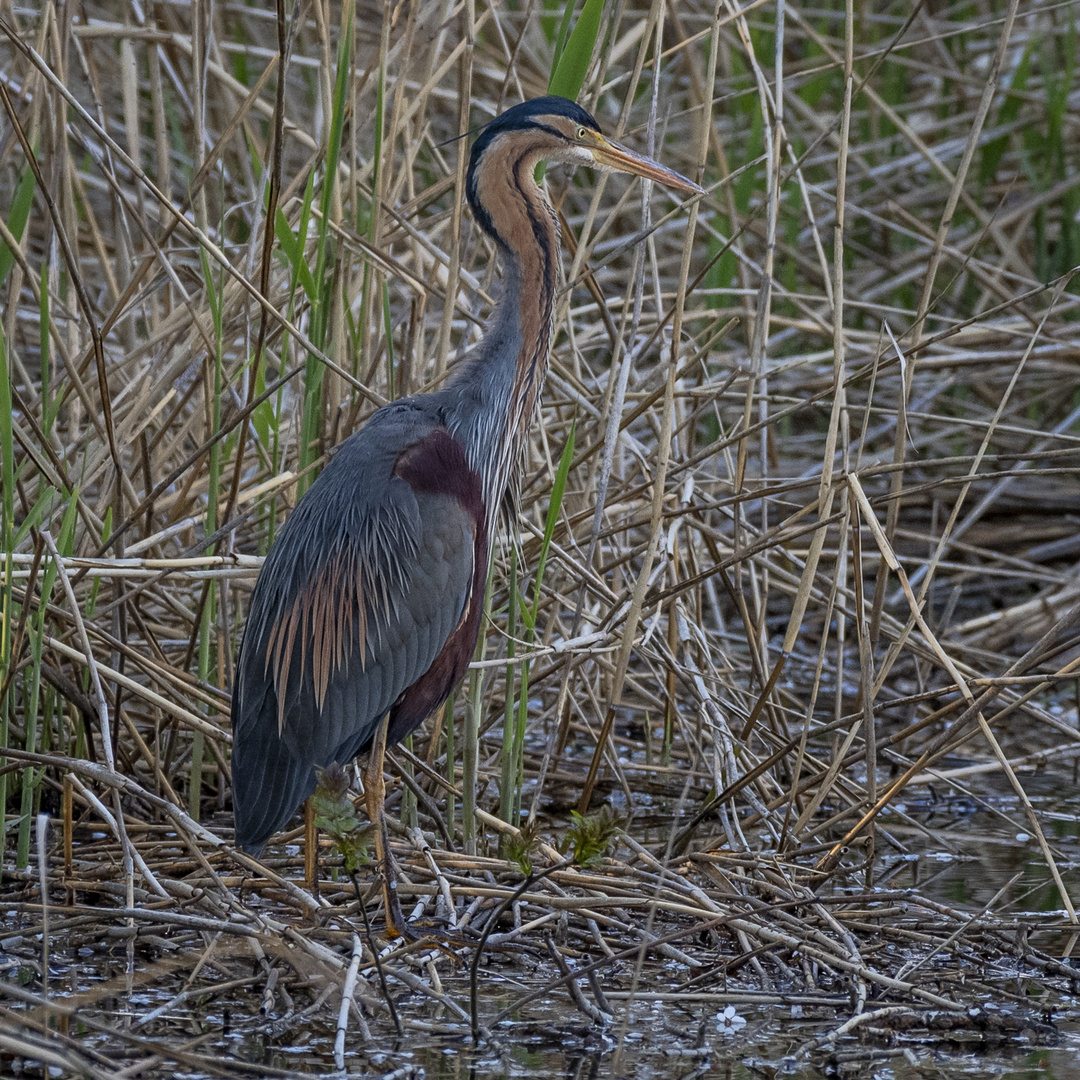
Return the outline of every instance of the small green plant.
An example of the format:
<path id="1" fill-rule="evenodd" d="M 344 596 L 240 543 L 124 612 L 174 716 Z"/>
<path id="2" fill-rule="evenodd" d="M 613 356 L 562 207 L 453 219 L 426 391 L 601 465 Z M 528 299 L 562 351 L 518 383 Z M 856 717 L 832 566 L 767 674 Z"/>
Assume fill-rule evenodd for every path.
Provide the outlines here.
<path id="1" fill-rule="evenodd" d="M 536 821 L 523 826 L 516 834 L 501 834 L 499 841 L 499 856 L 517 867 L 524 875 L 529 876 L 533 871 L 532 856 L 539 844 L 538 826 Z"/>
<path id="2" fill-rule="evenodd" d="M 586 867 L 593 866 L 607 854 L 613 840 L 624 828 L 625 821 L 616 815 L 609 805 L 604 805 L 595 815 L 585 816 L 575 811 L 571 813 L 572 821 L 560 849 L 566 855 L 576 864 Z"/>
<path id="3" fill-rule="evenodd" d="M 348 780 L 342 767 L 335 762 L 327 768 L 316 770 L 318 781 L 313 800 L 316 827 L 322 830 L 333 842 L 343 857 L 345 870 L 352 876 L 361 866 L 370 863 L 369 844 L 371 825 L 362 825 L 349 794 Z"/>

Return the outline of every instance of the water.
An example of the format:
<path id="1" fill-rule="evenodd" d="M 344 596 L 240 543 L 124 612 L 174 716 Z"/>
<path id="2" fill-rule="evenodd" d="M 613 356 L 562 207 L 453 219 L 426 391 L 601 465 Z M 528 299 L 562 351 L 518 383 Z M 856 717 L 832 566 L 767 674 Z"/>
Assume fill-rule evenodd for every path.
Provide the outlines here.
<path id="1" fill-rule="evenodd" d="M 806 1004 L 806 988 L 791 991 L 801 1002 L 782 1006 L 745 1000 L 729 1006 L 715 994 L 725 989 L 719 978 L 701 983 L 702 994 L 670 1000 L 689 974 L 673 960 L 647 966 L 636 1000 L 626 1005 L 634 964 L 620 961 L 602 974 L 615 1019 L 606 1029 L 591 1024 L 558 988 L 494 1026 L 495 1043 L 474 1047 L 467 1023 L 443 1006 L 395 982 L 393 994 L 406 1029 L 399 1039 L 382 1016 L 367 1018 L 373 1037 L 366 1044 L 359 1021 L 350 1019 L 344 1062 L 346 1076 L 486 1080 L 501 1077 L 629 1077 L 639 1080 L 673 1077 L 868 1077 L 892 1080 L 936 1078 L 1080 1080 L 1080 989 L 1061 973 L 1047 972 L 1025 958 L 1023 944 L 1060 956 L 1069 943 L 1062 899 L 1023 807 L 997 780 L 982 780 L 977 795 L 947 798 L 912 791 L 880 820 L 897 847 L 878 836 L 874 883 L 887 890 L 915 889 L 924 898 L 978 918 L 988 906 L 999 919 L 1016 919 L 1002 940 L 1019 943 L 1014 956 L 999 947 L 987 963 L 974 931 L 942 949 L 940 932 L 924 946 L 869 931 L 858 943 L 879 970 L 918 970 L 920 985 L 943 994 L 964 992 L 991 1017 L 1019 1018 L 1019 1031 L 983 1023 L 958 1030 L 890 1030 L 886 1020 L 845 1037 L 834 1048 L 813 1046 L 851 1016 L 850 986 L 823 987 L 820 1004 Z M 76 1014 L 59 1022 L 72 1047 L 86 1055 L 101 1054 L 119 1069 L 146 1060 L 143 1078 L 335 1074 L 336 996 L 314 1005 L 327 980 L 314 965 L 305 977 L 283 954 L 268 957 L 282 979 L 267 998 L 267 976 L 246 939 L 227 935 L 143 936 L 135 943 L 134 970 L 128 971 L 128 945 L 102 908 L 101 921 L 57 918 L 50 959 L 51 1000 L 77 1006 Z M 1070 896 L 1080 896 L 1080 798 L 1071 787 L 1029 776 L 1024 781 Z M 479 1014 L 486 1023 L 553 975 L 542 937 L 533 935 L 526 951 L 484 953 Z M 0 982 L 40 993 L 40 937 L 33 933 L 39 915 L 14 909 L 5 916 L 0 946 Z M 0 1076 L 44 1077 L 76 1074 L 50 1071 L 0 1041 Z M 438 970 L 445 996 L 468 1009 L 468 969 L 441 962 Z M 0 1014 L 0 1040 L 18 1029 L 13 1016 L 42 1019 L 41 1012 L 9 999 L 0 1003 L 16 1013 Z M 762 990 L 748 966 L 728 979 L 728 992 Z M 154 1051 L 179 1054 L 181 1060 L 154 1060 Z M 428 970 L 419 961 L 409 970 L 423 978 Z M 366 993 L 378 998 L 377 982 L 369 980 Z M 176 1001 L 185 987 L 199 994 Z"/>

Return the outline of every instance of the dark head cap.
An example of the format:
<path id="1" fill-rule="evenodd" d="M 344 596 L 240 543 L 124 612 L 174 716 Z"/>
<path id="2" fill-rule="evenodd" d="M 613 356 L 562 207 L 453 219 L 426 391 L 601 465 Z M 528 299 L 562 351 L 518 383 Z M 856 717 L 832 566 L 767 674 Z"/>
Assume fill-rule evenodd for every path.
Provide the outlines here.
<path id="1" fill-rule="evenodd" d="M 467 177 L 466 194 L 474 215 L 485 231 L 492 232 L 489 218 L 476 196 L 476 172 L 485 152 L 498 137 L 509 132 L 522 132 L 533 130 L 544 132 L 559 140 L 565 140 L 565 134 L 544 121 L 546 117 L 562 117 L 577 127 L 600 133 L 599 124 L 589 113 L 576 103 L 566 98 L 552 95 L 526 101 L 508 109 L 493 119 L 482 128 L 472 147 Z"/>
<path id="2" fill-rule="evenodd" d="M 483 127 L 472 148 L 470 171 L 489 144 L 499 135 L 508 131 L 536 128 L 561 135 L 543 121 L 543 117 L 558 116 L 567 118 L 572 124 L 599 132 L 600 128 L 596 120 L 578 104 L 566 98 L 552 95 L 525 101 L 503 112 Z"/>

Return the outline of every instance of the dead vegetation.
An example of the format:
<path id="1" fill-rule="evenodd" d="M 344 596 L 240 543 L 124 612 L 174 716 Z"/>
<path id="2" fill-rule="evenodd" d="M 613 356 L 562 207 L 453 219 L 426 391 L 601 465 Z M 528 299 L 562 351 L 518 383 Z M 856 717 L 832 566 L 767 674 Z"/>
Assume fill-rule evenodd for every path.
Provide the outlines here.
<path id="1" fill-rule="evenodd" d="M 434 386 L 477 339 L 498 285 L 492 255 L 464 211 L 465 131 L 548 86 L 563 9 L 538 4 L 302 2 L 284 12 L 229 3 L 46 3 L 28 8 L 0 2 L 0 258 L 4 572 L 0 678 L 0 804 L 6 805 L 0 950 L 0 1063 L 80 1075 L 275 1075 L 330 1066 L 368 1072 L 408 1067 L 393 1029 L 440 1048 L 474 1032 L 488 1064 L 517 1045 L 564 1056 L 610 1024 L 618 1055 L 738 1053 L 742 1016 L 788 1016 L 801 1061 L 855 1071 L 899 1055 L 907 1032 L 991 1042 L 1052 1036 L 1026 994 L 1063 1008 L 1073 987 L 1075 804 L 1047 798 L 1074 789 L 1077 758 L 1080 374 L 1074 265 L 1080 261 L 1076 8 L 1058 3 L 830 7 L 607 3 L 580 99 L 613 134 L 705 184 L 710 195 L 684 206 L 621 178 L 549 173 L 568 248 L 557 344 L 523 486 L 518 536 L 497 548 L 481 656 L 451 704 L 395 755 L 399 854 L 420 922 L 451 928 L 451 942 L 374 954 L 382 914 L 362 875 L 373 932 L 329 845 L 313 883 L 294 831 L 259 865 L 230 849 L 228 690 L 250 588 L 274 531 L 331 450 L 385 400 Z M 970 868 L 970 892 L 943 898 L 918 857 L 949 855 Z M 623 831 L 606 849 L 592 816 L 605 804 Z M 843 1049 L 860 1032 L 879 1049 Z"/>

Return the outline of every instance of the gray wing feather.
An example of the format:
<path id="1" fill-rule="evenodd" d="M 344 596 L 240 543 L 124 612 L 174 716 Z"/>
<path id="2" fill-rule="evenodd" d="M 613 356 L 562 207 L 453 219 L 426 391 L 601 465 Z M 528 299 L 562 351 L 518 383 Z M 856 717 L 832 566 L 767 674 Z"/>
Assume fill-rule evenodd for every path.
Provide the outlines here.
<path id="1" fill-rule="evenodd" d="M 437 426 L 419 410 L 403 404 L 378 412 L 358 434 L 347 440 L 292 513 L 269 554 L 255 587 L 238 663 L 233 698 L 233 781 L 237 844 L 258 851 L 315 788 L 315 768 L 349 760 L 369 744 L 379 724 L 397 698 L 429 669 L 461 618 L 470 595 L 474 571 L 473 520 L 454 497 L 416 492 L 392 471 L 400 453 Z"/>

